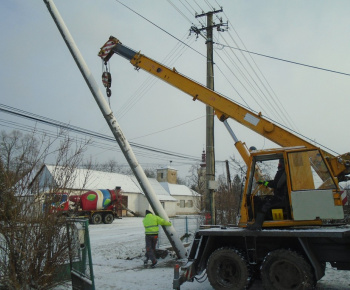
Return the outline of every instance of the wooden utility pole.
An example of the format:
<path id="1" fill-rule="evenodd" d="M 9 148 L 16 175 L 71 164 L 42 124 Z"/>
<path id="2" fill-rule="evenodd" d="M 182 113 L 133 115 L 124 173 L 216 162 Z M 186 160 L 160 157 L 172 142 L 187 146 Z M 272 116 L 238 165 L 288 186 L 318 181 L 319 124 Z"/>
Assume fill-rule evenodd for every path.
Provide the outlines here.
<path id="1" fill-rule="evenodd" d="M 210 222 L 212 225 L 216 225 L 215 216 L 215 190 L 217 187 L 215 179 L 215 161 L 214 138 L 214 112 L 213 108 L 207 105 L 206 108 L 206 197 L 205 208 L 206 214 L 210 214 Z M 201 31 L 206 30 L 207 59 L 207 80 L 206 85 L 209 89 L 214 90 L 214 81 L 213 58 L 213 28 L 215 28 L 219 31 L 224 31 L 220 26 L 227 26 L 227 24 L 224 24 L 221 19 L 219 24 L 215 24 L 213 21 L 213 15 L 223 11 L 222 8 L 219 10 L 215 10 L 205 13 L 195 15 L 196 18 L 206 16 L 207 18 L 207 27 L 198 28 L 196 27 L 191 27 L 191 31 L 195 32 L 198 35 Z"/>

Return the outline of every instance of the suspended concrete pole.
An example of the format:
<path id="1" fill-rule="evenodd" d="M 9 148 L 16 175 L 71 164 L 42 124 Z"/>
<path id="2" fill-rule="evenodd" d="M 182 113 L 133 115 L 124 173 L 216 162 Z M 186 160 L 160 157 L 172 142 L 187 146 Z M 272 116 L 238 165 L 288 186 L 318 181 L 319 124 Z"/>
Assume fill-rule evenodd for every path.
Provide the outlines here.
<path id="1" fill-rule="evenodd" d="M 142 168 L 138 162 L 131 148 L 109 106 L 98 86 L 73 39 L 70 33 L 52 0 L 43 0 L 47 7 L 62 36 L 72 55 L 84 78 L 103 115 L 107 122 L 128 163 L 137 179 L 149 202 L 152 208 L 156 214 L 169 221 L 169 219 L 147 178 Z M 178 258 L 182 259 L 186 257 L 186 250 L 184 247 L 173 226 L 168 226 L 163 228 Z"/>

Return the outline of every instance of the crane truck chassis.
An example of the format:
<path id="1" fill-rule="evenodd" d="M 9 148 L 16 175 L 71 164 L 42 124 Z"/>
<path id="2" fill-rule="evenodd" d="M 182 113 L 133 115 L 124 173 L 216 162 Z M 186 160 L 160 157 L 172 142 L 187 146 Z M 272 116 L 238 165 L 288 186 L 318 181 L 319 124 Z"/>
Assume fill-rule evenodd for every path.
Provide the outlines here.
<path id="1" fill-rule="evenodd" d="M 257 114 L 180 74 L 175 69 L 171 69 L 125 46 L 116 38 L 110 37 L 98 54 L 106 64 L 114 53 L 122 56 L 127 59 L 138 69 L 142 69 L 188 94 L 194 99 L 213 107 L 218 118 L 227 125 L 226 119 L 231 118 L 250 129 L 283 147 L 266 150 L 248 150 L 245 145 L 235 140 L 236 147 L 247 165 L 245 188 L 242 194 L 238 226 L 213 226 L 209 228 L 201 228 L 196 234 L 189 252 L 187 263 L 183 266 L 175 266 L 173 289 L 180 289 L 180 285 L 187 281 L 192 281 L 206 272 L 210 283 L 216 289 L 244 289 L 250 286 L 255 278 L 261 278 L 264 288 L 271 290 L 312 289 L 324 275 L 327 261 L 337 270 L 350 270 L 350 226 L 345 224 L 341 192 L 338 182 L 350 173 L 350 153 L 334 156 L 307 141 L 263 118 L 261 114 Z M 286 204 L 271 209 L 265 217 L 261 232 L 247 229 L 255 220 L 256 214 L 264 200 L 269 199 L 273 193 L 258 183 L 259 178 L 272 179 L 271 165 L 283 158 L 286 170 L 286 182 L 288 198 Z"/>
<path id="2" fill-rule="evenodd" d="M 343 226 L 332 226 L 326 229 L 317 227 L 275 229 L 271 228 L 260 231 L 253 231 L 235 226 L 217 227 L 206 229 L 200 229 L 196 234 L 190 250 L 187 262 L 181 269 L 181 273 L 174 274 L 173 289 L 180 289 L 180 285 L 187 281 L 193 282 L 196 277 L 200 277 L 206 272 L 209 281 L 214 289 L 247 289 L 257 278 L 261 278 L 264 289 L 313 289 L 318 281 L 324 276 L 326 262 L 330 262 L 333 267 L 339 270 L 350 270 L 350 228 L 347 224 Z"/>

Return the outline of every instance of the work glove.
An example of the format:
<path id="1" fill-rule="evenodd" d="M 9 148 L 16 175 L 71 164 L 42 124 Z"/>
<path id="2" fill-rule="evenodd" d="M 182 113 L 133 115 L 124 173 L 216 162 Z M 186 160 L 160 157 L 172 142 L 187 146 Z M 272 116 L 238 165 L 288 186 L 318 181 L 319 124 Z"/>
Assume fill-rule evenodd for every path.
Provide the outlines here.
<path id="1" fill-rule="evenodd" d="M 268 186 L 269 182 L 268 181 L 258 180 L 257 184 L 258 183 L 259 184 L 263 184 L 264 186 Z"/>

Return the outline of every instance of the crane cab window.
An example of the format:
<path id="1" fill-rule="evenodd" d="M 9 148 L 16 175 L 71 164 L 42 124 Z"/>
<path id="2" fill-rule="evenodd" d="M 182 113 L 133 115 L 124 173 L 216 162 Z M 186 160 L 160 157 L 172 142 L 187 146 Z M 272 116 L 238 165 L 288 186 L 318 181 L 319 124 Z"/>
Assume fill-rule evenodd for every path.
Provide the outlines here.
<path id="1" fill-rule="evenodd" d="M 288 154 L 289 167 L 291 183 L 292 191 L 306 190 L 319 189 L 335 189 L 336 186 L 326 165 L 323 159 L 318 150 L 310 150 L 312 151 L 294 152 Z"/>
<path id="2" fill-rule="evenodd" d="M 273 190 L 265 186 L 259 186 L 258 180 L 262 180 L 266 181 L 273 180 L 275 176 L 279 166 L 279 160 L 283 158 L 282 154 L 277 156 L 276 155 L 272 156 L 258 156 L 255 161 L 255 165 L 252 168 L 253 171 L 251 175 L 251 183 L 250 181 L 251 187 L 250 194 L 253 196 L 262 196 L 273 195 Z"/>

